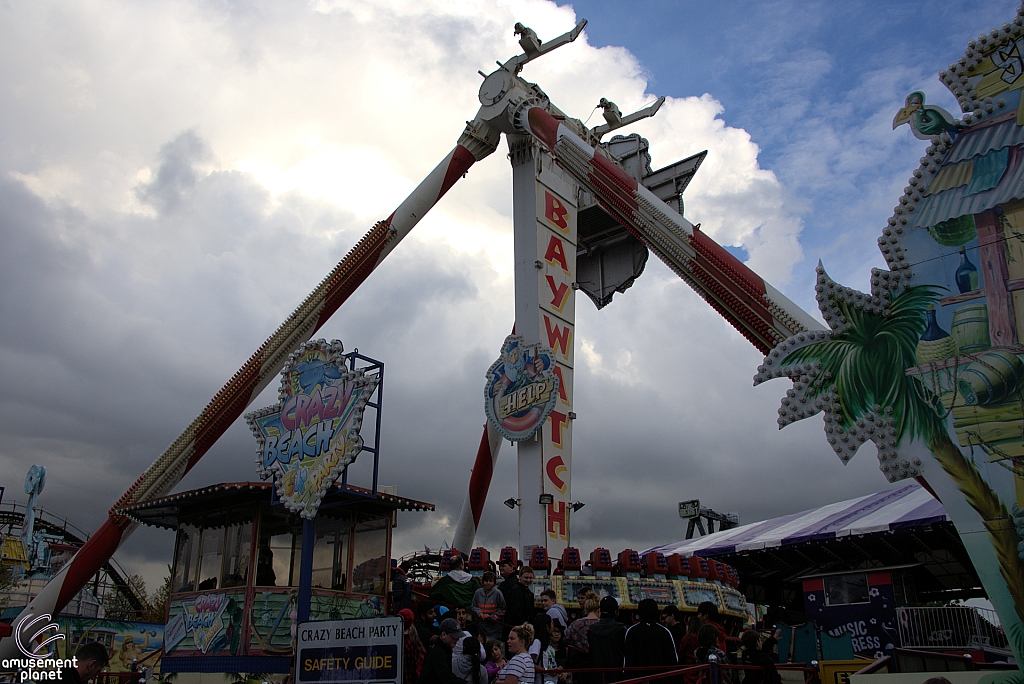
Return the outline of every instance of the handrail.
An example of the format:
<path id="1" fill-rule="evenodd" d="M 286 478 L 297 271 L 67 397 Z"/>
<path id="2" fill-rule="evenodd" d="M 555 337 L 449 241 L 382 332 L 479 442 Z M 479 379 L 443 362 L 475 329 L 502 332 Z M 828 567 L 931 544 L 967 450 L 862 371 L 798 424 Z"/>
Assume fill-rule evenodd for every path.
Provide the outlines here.
<path id="1" fill-rule="evenodd" d="M 861 675 L 862 674 L 872 674 L 889 665 L 892 661 L 892 655 L 886 655 L 863 668 L 853 674 Z"/>
<path id="2" fill-rule="evenodd" d="M 728 683 L 734 682 L 732 678 L 727 675 L 725 671 L 746 670 L 759 670 L 761 666 L 725 663 L 717 663 L 716 665 L 706 664 L 690 665 L 682 667 L 674 666 L 642 666 L 599 668 L 555 668 L 547 669 L 536 667 L 535 671 L 541 674 L 602 674 L 602 682 L 606 681 L 604 675 L 611 673 L 646 672 L 659 672 L 655 674 L 617 681 L 616 684 L 638 684 L 693 673 L 699 673 L 698 684 L 704 680 L 704 673 L 708 674 L 711 682 L 719 682 L 718 674 Z M 779 669 L 804 672 L 804 682 L 816 682 L 818 678 L 818 669 L 811 667 L 795 667 L 782 664 Z"/>

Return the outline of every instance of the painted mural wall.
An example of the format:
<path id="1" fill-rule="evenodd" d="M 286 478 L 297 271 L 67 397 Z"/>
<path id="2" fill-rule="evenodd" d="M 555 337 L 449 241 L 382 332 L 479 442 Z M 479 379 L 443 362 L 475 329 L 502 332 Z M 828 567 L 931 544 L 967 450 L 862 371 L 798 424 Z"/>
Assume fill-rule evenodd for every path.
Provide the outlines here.
<path id="1" fill-rule="evenodd" d="M 297 618 L 297 588 L 256 590 L 250 609 L 246 616 L 244 590 L 172 596 L 167 626 L 159 625 L 166 654 L 172 657 L 252 655 L 290 656 L 293 652 Z M 311 597 L 310 620 L 327 620 L 383 616 L 382 602 L 377 596 L 351 597 L 332 591 L 314 589 Z"/>
<path id="2" fill-rule="evenodd" d="M 832 281 L 823 265 L 817 268 L 816 300 L 830 331 L 801 334 L 780 343 L 760 365 L 755 383 L 781 376 L 794 381 L 779 410 L 779 427 L 822 412 L 827 441 L 844 463 L 866 442 L 874 442 L 881 470 L 890 482 L 914 476 L 942 501 L 958 530 L 1004 627 L 1018 662 L 1024 657 L 1024 396 L 1024 106 L 1024 4 L 1011 21 L 969 42 L 963 57 L 938 75 L 964 109 L 961 118 L 926 102 L 923 92 L 912 92 L 893 120 L 893 129 L 909 128 L 925 147 L 920 166 L 912 174 L 878 241 L 889 270 L 872 270 L 870 292 L 862 293 Z"/>
<path id="3" fill-rule="evenodd" d="M 96 641 L 103 644 L 111 655 L 108 671 L 115 673 L 131 671 L 133 661 L 147 668 L 151 674 L 159 674 L 163 645 L 164 625 L 160 624 L 79 617 L 57 616 L 56 621 L 65 639 L 54 642 L 57 658 L 70 658 L 81 644 Z"/>

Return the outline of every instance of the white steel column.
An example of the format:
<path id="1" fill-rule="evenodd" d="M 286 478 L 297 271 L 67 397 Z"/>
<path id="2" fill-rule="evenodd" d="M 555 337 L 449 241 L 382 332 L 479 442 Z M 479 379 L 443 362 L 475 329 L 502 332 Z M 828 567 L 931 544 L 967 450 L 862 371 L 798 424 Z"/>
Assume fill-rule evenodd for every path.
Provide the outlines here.
<path id="1" fill-rule="evenodd" d="M 541 151 L 532 136 L 510 136 L 508 138 L 513 175 L 513 215 L 516 334 L 523 337 L 526 345 L 541 342 L 540 320 L 537 311 L 540 294 L 537 261 L 537 197 L 536 168 Z M 518 443 L 519 545 L 524 561 L 529 549 L 536 546 L 545 546 L 545 507 L 538 503 L 543 489 L 542 473 L 543 467 L 540 431 L 534 437 Z"/>

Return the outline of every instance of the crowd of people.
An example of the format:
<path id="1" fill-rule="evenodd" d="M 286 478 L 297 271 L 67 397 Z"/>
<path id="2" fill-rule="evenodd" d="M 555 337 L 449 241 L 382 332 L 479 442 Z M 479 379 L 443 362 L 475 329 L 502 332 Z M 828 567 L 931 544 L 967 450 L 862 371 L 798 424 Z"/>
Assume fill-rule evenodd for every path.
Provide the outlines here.
<path id="1" fill-rule="evenodd" d="M 399 611 L 405 622 L 404 684 L 609 684 L 701 664 L 716 662 L 749 666 L 739 671 L 743 684 L 780 684 L 781 678 L 775 666 L 773 639 L 763 640 L 757 631 L 743 631 L 735 655 L 729 655 L 726 631 L 719 622 L 716 604 L 708 602 L 699 605 L 695 616 L 685 620 L 676 605 L 661 609 L 653 599 L 641 599 L 629 626 L 620 620 L 619 600 L 587 590 L 577 598 L 583 614 L 573 621 L 550 589 L 540 593 L 540 610 L 536 610 L 533 589 L 534 570 L 527 566 L 518 569 L 505 559 L 498 566 L 500 578 L 490 571 L 477 578 L 464 570 L 462 557 L 452 557 L 451 571 L 431 588 L 429 603 L 421 602 L 418 617 L 409 608 Z M 697 670 L 661 680 L 669 684 L 697 684 L 700 674 Z"/>

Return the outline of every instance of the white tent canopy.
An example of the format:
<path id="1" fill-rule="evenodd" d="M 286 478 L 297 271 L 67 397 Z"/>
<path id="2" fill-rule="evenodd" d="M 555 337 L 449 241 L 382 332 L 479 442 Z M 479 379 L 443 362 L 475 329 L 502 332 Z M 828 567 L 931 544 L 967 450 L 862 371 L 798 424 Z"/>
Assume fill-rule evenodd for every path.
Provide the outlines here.
<path id="1" fill-rule="evenodd" d="M 663 553 L 667 556 L 674 553 L 684 556 L 714 556 L 782 547 L 814 541 L 827 541 L 845 537 L 882 533 L 949 520 L 944 507 L 926 490 L 914 481 L 897 488 L 761 522 L 746 525 L 701 537 L 662 545 L 648 550 Z"/>

